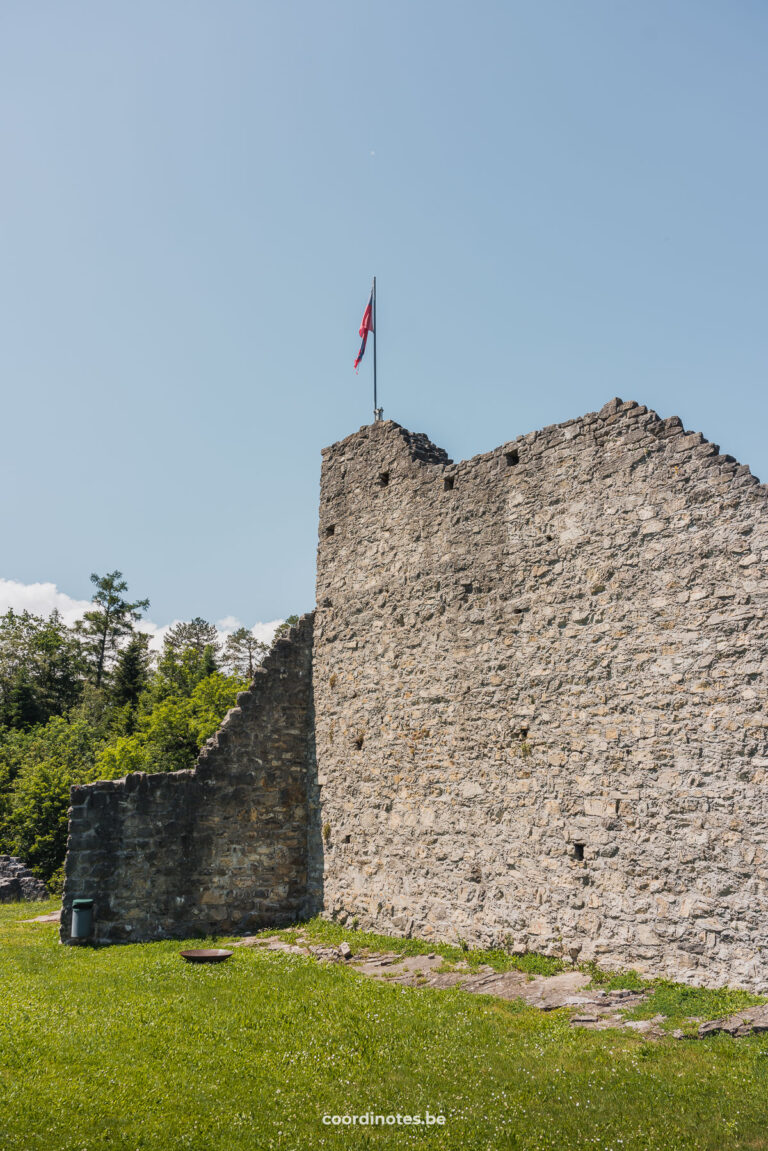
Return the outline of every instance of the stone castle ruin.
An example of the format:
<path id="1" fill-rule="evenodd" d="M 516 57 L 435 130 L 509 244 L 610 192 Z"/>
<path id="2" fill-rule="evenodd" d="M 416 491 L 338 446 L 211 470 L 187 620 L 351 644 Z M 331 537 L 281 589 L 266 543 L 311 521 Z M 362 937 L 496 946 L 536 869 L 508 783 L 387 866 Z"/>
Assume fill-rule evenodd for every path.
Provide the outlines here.
<path id="1" fill-rule="evenodd" d="M 113 942 L 252 930 L 318 913 L 382 932 L 592 959 L 705 985 L 728 983 L 768 992 L 768 517 L 768 488 L 714 444 L 636 403 L 615 399 L 598 412 L 521 437 L 458 465 L 425 438 L 388 421 L 369 425 L 323 452 L 316 610 L 276 644 L 191 771 L 129 777 L 73 789 L 62 932 L 68 942 L 73 898 L 94 898 L 94 941 Z"/>

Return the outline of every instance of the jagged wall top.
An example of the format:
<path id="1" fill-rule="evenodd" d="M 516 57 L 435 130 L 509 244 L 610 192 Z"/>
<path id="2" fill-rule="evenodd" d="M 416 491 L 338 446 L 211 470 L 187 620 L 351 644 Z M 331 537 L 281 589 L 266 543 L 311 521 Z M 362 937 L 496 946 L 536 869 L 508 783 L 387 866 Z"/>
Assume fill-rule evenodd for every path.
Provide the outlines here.
<path id="1" fill-rule="evenodd" d="M 352 445 L 368 439 L 384 434 L 397 445 L 402 444 L 410 458 L 418 462 L 447 465 L 453 462 L 444 450 L 433 443 L 426 434 L 412 432 L 391 420 L 361 426 L 359 430 L 321 451 L 324 458 L 341 455 Z"/>
<path id="2" fill-rule="evenodd" d="M 362 426 L 359 431 L 322 450 L 325 463 L 334 463 L 352 448 L 362 443 L 380 447 L 384 436 L 389 446 L 403 448 L 412 461 L 437 465 L 458 470 L 476 466 L 508 454 L 522 446 L 540 451 L 557 446 L 585 432 L 594 433 L 599 440 L 625 435 L 622 418 L 630 414 L 634 435 L 627 435 L 624 441 L 628 448 L 641 437 L 641 430 L 661 441 L 683 436 L 680 446 L 686 448 L 691 459 L 697 461 L 697 468 L 717 466 L 722 474 L 729 474 L 746 486 L 760 486 L 764 494 L 768 494 L 768 484 L 760 484 L 759 478 L 753 475 L 748 465 L 742 464 L 729 454 L 721 454 L 719 445 L 706 439 L 702 433 L 687 430 L 678 416 L 662 418 L 653 410 L 636 402 L 614 397 L 598 411 L 522 434 L 492 450 L 456 463 L 424 433 L 414 433 L 391 420 Z M 636 447 L 637 459 L 647 458 L 647 449 Z"/>

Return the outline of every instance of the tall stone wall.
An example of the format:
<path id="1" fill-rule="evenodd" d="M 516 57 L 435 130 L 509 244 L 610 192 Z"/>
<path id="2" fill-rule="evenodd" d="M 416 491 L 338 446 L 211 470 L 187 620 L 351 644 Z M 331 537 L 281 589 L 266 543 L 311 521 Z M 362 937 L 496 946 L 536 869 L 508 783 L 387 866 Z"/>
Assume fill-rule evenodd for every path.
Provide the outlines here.
<path id="1" fill-rule="evenodd" d="M 306 913 L 309 845 L 320 837 L 310 812 L 307 789 L 314 776 L 313 721 L 311 672 L 312 616 L 306 616 L 286 639 L 278 640 L 216 735 L 207 743 L 193 770 L 149 775 L 137 772 L 120 780 L 73 788 L 61 932 L 64 942 L 70 939 L 72 899 L 93 898 L 95 942 L 117 942 L 231 932 L 287 923 Z"/>
<path id="2" fill-rule="evenodd" d="M 523 437 L 456 466 L 436 447 L 390 422 L 371 425 L 324 452 L 313 671 L 326 914 L 387 931 L 590 958 L 708 984 L 728 982 L 768 991 L 768 579 L 768 490 L 715 445 L 638 405 L 614 400 L 598 412 Z"/>

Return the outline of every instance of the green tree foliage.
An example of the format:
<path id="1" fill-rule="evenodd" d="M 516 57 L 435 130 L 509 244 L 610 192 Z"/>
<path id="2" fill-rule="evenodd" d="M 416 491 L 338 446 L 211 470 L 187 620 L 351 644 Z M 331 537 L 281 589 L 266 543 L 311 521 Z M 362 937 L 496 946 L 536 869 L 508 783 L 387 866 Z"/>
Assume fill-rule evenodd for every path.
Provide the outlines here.
<path id="1" fill-rule="evenodd" d="M 121 650 L 118 656 L 112 677 L 110 696 L 118 711 L 118 717 L 115 725 L 122 733 L 129 734 L 135 729 L 137 713 L 141 697 L 149 683 L 151 660 L 149 649 L 149 636 L 143 633 L 134 633 L 125 648 Z"/>
<path id="2" fill-rule="evenodd" d="M 127 590 L 127 583 L 122 577 L 122 572 L 116 570 L 102 577 L 93 572 L 89 578 L 97 588 L 92 598 L 93 608 L 84 615 L 78 626 L 89 659 L 94 685 L 100 688 L 116 657 L 120 641 L 133 633 L 135 623 L 141 618 L 141 612 L 149 607 L 149 599 L 130 602 L 122 596 Z"/>
<path id="3" fill-rule="evenodd" d="M 30 731 L 9 733 L 0 743 L 0 787 L 3 793 L 0 808 L 0 843 L 4 852 L 19 856 L 40 876 L 47 879 L 61 864 L 65 853 L 70 786 L 95 779 L 95 753 L 100 741 L 100 731 L 84 720 L 69 721 L 61 717 L 56 717 Z"/>
<path id="4" fill-rule="evenodd" d="M 168 633 L 157 669 L 153 668 L 148 636 L 133 629 L 148 601 L 129 602 L 120 571 L 92 578 L 97 587 L 93 607 L 79 627 L 67 628 L 55 613 L 48 619 L 10 612 L 0 618 L 0 852 L 21 856 L 41 878 L 59 877 L 65 852 L 70 786 L 123 776 L 131 771 L 170 771 L 192 767 L 202 744 L 213 734 L 249 679 L 227 658 L 231 673 L 218 670 L 219 646 L 215 626 L 200 618 L 173 626 Z M 236 651 L 243 669 L 249 655 L 247 646 Z M 255 661 L 261 650 L 254 647 L 249 656 Z"/>
<path id="5" fill-rule="evenodd" d="M 45 620 L 26 612 L 16 613 L 11 609 L 0 618 L 0 725 L 16 729 L 26 729 L 47 721 L 50 717 L 65 714 L 81 697 L 84 659 L 79 639 L 65 626 L 57 611 Z"/>
<path id="6" fill-rule="evenodd" d="M 192 650 L 200 655 L 209 647 L 212 651 L 215 658 L 218 654 L 218 635 L 215 625 L 199 617 L 195 617 L 192 621 L 175 623 L 169 630 L 164 642 L 167 649 L 177 652 Z"/>
<path id="7" fill-rule="evenodd" d="M 298 624 L 299 620 L 299 616 L 294 614 L 288 616 L 277 628 L 275 632 L 275 639 L 282 637 L 286 637 L 292 627 Z"/>
<path id="8" fill-rule="evenodd" d="M 257 639 L 250 630 L 244 627 L 240 627 L 228 636 L 225 643 L 223 655 L 224 666 L 233 674 L 247 677 L 252 680 L 256 668 L 268 650 L 268 645 Z"/>
<path id="9" fill-rule="evenodd" d="M 149 636 L 144 633 L 136 633 L 131 638 L 127 645 L 119 654 L 112 678 L 111 697 L 118 707 L 128 704 L 137 706 L 141 694 L 148 684 L 151 664 L 151 657 L 149 651 Z"/>
<path id="10" fill-rule="evenodd" d="M 178 623 L 169 629 L 164 641 L 163 651 L 158 664 L 158 672 L 154 685 L 154 697 L 160 699 L 175 695 L 190 695 L 198 683 L 217 670 L 219 652 L 218 635 L 214 624 L 197 617 L 191 621 Z"/>
<path id="11" fill-rule="evenodd" d="M 237 693 L 247 687 L 247 680 L 214 672 L 197 683 L 189 695 L 167 696 L 138 718 L 135 732 L 109 741 L 96 757 L 98 778 L 119 778 L 131 771 L 161 772 L 192 767 L 201 746 L 218 728 L 227 710 L 235 705 Z"/>
<path id="12" fill-rule="evenodd" d="M 228 709 L 235 705 L 237 693 L 248 686 L 245 679 L 216 672 L 198 682 L 189 695 L 177 694 L 153 703 L 149 691 L 142 695 L 131 733 L 121 732 L 114 722 L 114 712 L 103 711 L 97 723 L 83 717 L 82 707 L 68 720 L 58 717 L 25 733 L 8 731 L 0 735 L 0 851 L 21 856 L 39 876 L 48 880 L 62 864 L 65 851 L 70 787 L 75 784 L 122 777 L 132 771 L 172 771 L 192 767 L 202 744 L 216 731 Z"/>

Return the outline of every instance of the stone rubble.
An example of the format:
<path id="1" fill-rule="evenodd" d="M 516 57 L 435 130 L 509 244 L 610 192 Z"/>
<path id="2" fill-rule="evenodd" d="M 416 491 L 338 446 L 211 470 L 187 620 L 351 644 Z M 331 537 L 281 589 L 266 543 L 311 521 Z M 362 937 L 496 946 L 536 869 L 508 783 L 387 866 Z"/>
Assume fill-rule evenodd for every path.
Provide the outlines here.
<path id="1" fill-rule="evenodd" d="M 8 855 L 0 855 L 0 903 L 4 903 L 24 900 L 33 901 L 45 900 L 50 897 L 46 884 L 32 874 L 22 860 Z"/>
<path id="2" fill-rule="evenodd" d="M 736 1037 L 740 1037 L 755 1033 L 762 1033 L 768 1031 L 768 1004 L 762 1004 L 738 1012 L 728 1017 L 702 1023 L 699 1027 L 698 1032 L 700 1038 L 717 1033 L 723 1033 Z"/>

